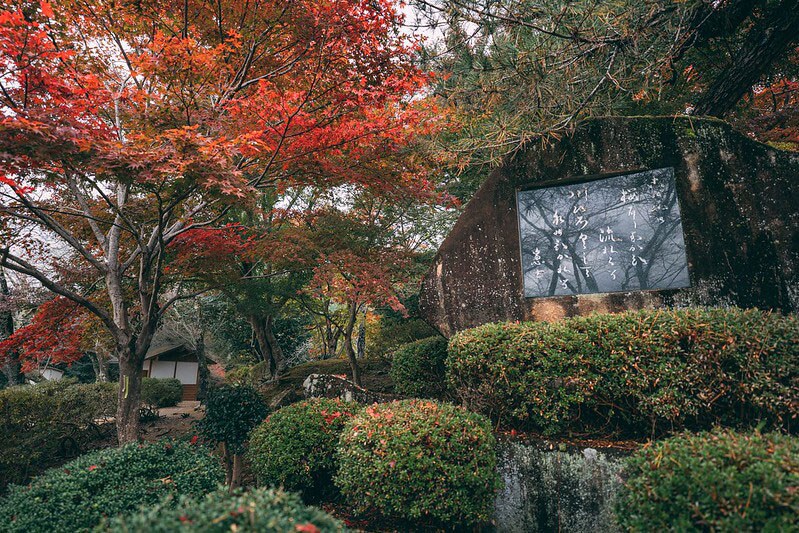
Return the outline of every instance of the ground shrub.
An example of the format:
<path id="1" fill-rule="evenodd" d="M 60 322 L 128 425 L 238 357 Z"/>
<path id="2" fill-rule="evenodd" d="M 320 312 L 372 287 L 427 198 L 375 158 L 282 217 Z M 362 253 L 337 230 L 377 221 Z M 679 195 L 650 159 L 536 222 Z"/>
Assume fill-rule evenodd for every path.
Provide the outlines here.
<path id="1" fill-rule="evenodd" d="M 391 375 L 396 393 L 406 396 L 422 398 L 442 398 L 446 392 L 446 369 L 445 362 L 447 355 L 447 340 L 439 335 L 408 344 L 395 351 L 392 358 Z"/>
<path id="2" fill-rule="evenodd" d="M 219 463 L 206 448 L 185 443 L 163 441 L 145 445 L 136 444 L 96 451 L 82 456 L 62 466 L 50 469 L 26 486 L 14 485 L 10 487 L 8 495 L 0 501 L 0 529 L 10 532 L 69 531 L 87 531 L 98 525 L 103 517 L 132 512 L 142 505 L 154 505 L 166 494 L 180 495 L 185 494 L 200 495 L 214 490 L 222 480 L 222 472 Z"/>
<path id="3" fill-rule="evenodd" d="M 16 386 L 0 391 L 0 493 L 8 483 L 23 483 L 31 476 L 40 473 L 48 467 L 75 456 L 98 441 L 106 438 L 106 432 L 94 423 L 103 417 L 114 416 L 116 409 L 117 389 L 115 384 L 107 383 L 78 384 L 73 381 L 64 380 L 56 382 L 45 382 L 35 385 Z"/>
<path id="4" fill-rule="evenodd" d="M 301 492 L 308 500 L 317 501 L 331 497 L 335 491 L 332 481 L 337 465 L 336 452 L 340 436 L 346 424 L 361 408 L 357 404 L 334 399 L 317 398 L 289 405 L 271 414 L 252 434 L 248 454 L 249 462 L 260 486 L 274 485 Z"/>
<path id="5" fill-rule="evenodd" d="M 236 384 L 252 386 L 257 388 L 263 385 L 270 380 L 271 376 L 270 370 L 269 361 L 264 361 L 251 365 L 246 365 L 240 366 L 226 372 L 224 380 L 231 384 Z"/>
<path id="6" fill-rule="evenodd" d="M 155 378 L 143 377 L 141 385 L 141 398 L 142 404 L 152 409 L 176 406 L 182 399 L 183 390 L 181 382 L 177 379 L 173 378 Z"/>
<path id="7" fill-rule="evenodd" d="M 139 514 L 119 517 L 110 522 L 105 530 L 147 533 L 195 532 L 223 533 L 233 531 L 245 533 L 323 532 L 336 532 L 345 531 L 344 526 L 328 514 L 316 508 L 304 505 L 299 496 L 279 489 L 254 489 L 248 492 L 237 491 L 230 495 L 225 488 L 201 497 L 184 497 L 175 502 L 170 498 L 156 506 L 143 509 Z"/>
<path id="8" fill-rule="evenodd" d="M 339 470 L 335 480 L 342 493 L 359 512 L 375 512 L 389 519 L 401 521 L 409 520 L 417 525 L 427 523 L 441 527 L 465 526 L 483 523 L 490 519 L 500 481 L 496 471 L 497 459 L 491 424 L 485 417 L 452 405 L 423 400 L 406 400 L 367 407 L 347 424 L 339 443 Z"/>
<path id="9" fill-rule="evenodd" d="M 619 524 L 629 531 L 799 531 L 799 439 L 781 434 L 737 433 L 730 430 L 715 430 L 707 433 L 681 435 L 655 443 L 641 450 L 629 459 L 625 468 L 627 481 L 617 500 L 616 511 Z"/>
<path id="10" fill-rule="evenodd" d="M 238 486 L 242 468 L 241 462 L 247 440 L 253 428 L 263 421 L 267 414 L 268 410 L 262 398 L 253 387 L 245 385 L 226 385 L 210 388 L 206 398 L 206 416 L 197 423 L 197 429 L 205 441 L 222 447 L 226 471 L 226 484 Z"/>
<path id="11" fill-rule="evenodd" d="M 401 299 L 404 309 L 398 310 L 387 307 L 379 307 L 374 311 L 380 319 L 373 325 L 367 325 L 366 346 L 366 353 L 373 357 L 385 358 L 390 357 L 393 352 L 406 344 L 438 335 L 435 329 L 421 318 L 419 308 L 419 299 L 418 290 Z M 423 259 L 419 258 L 422 263 L 427 264 Z"/>
<path id="12" fill-rule="evenodd" d="M 799 413 L 799 318 L 755 310 L 694 308 L 675 310 L 651 310 L 610 315 L 604 314 L 568 319 L 555 323 L 507 323 L 486 325 L 459 333 L 450 340 L 447 364 L 449 385 L 466 405 L 506 425 L 527 427 L 551 434 L 570 432 L 605 435 L 615 432 L 638 436 L 652 436 L 683 429 L 705 430 L 717 424 L 738 427 L 754 426 L 762 422 L 768 428 L 789 428 Z"/>

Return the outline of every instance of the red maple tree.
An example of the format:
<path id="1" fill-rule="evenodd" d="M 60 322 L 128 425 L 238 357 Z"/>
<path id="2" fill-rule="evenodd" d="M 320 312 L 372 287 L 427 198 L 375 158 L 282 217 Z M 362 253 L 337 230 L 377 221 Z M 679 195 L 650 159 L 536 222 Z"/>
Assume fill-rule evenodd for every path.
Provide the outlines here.
<path id="1" fill-rule="evenodd" d="M 40 306 L 29 324 L 16 330 L 12 335 L 0 342 L 0 364 L 9 357 L 18 355 L 21 363 L 22 371 L 27 372 L 55 364 L 71 364 L 83 356 L 82 344 L 86 326 L 86 310 L 74 302 L 63 297 L 56 297 Z"/>
<path id="2" fill-rule="evenodd" d="M 398 30 L 399 14 L 390 0 L 365 0 L 169 1 L 108 2 L 96 0 L 66 0 L 55 3 L 15 0 L 0 15 L 0 143 L 5 148 L 0 156 L 0 265 L 29 277 L 96 316 L 112 336 L 120 366 L 120 391 L 117 424 L 120 443 L 137 439 L 141 365 L 163 313 L 184 294 L 163 275 L 170 260 L 168 245 L 186 233 L 219 225 L 232 210 L 255 210 L 264 193 L 276 200 L 300 188 L 329 189 L 346 184 L 384 194 L 430 196 L 433 188 L 408 148 L 421 135 L 438 126 L 438 113 L 423 99 L 416 98 L 429 79 L 412 65 L 413 46 Z M 94 276 L 94 283 L 77 283 L 50 267 L 65 257 Z"/>

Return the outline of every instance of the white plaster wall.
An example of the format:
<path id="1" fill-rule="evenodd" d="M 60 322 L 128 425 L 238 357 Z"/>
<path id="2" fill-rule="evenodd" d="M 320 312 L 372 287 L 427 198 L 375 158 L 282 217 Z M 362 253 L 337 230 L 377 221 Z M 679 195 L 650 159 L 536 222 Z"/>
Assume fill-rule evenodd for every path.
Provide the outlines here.
<path id="1" fill-rule="evenodd" d="M 178 362 L 177 365 L 175 377 L 185 385 L 192 385 L 197 384 L 198 362 Z"/>

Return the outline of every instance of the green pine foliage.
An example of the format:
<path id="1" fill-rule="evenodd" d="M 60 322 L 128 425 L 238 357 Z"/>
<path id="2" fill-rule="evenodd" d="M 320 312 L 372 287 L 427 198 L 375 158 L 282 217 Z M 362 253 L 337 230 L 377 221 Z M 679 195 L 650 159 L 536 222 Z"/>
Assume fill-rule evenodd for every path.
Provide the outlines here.
<path id="1" fill-rule="evenodd" d="M 130 444 L 122 447 L 102 450 L 86 454 L 60 467 L 50 469 L 26 486 L 13 485 L 4 499 L 0 500 L 0 532 L 90 531 L 102 522 L 103 518 L 131 512 L 141 507 L 158 503 L 164 495 L 200 495 L 214 490 L 223 479 L 221 466 L 206 448 L 185 443 L 164 441 L 151 444 Z"/>
<path id="2" fill-rule="evenodd" d="M 241 533 L 279 533 L 290 532 L 329 533 L 345 531 L 344 525 L 319 509 L 304 505 L 298 495 L 278 489 L 254 489 L 248 492 L 235 491 L 232 495 L 224 488 L 201 497 L 181 497 L 176 504 L 170 496 L 156 506 L 143 508 L 138 514 L 118 517 L 110 522 L 103 530 L 136 533 L 170 533 L 174 532 L 225 533 L 233 531 Z"/>
<path id="3" fill-rule="evenodd" d="M 348 501 L 360 512 L 378 514 L 388 519 L 444 527 L 477 525 L 489 521 L 492 515 L 495 498 L 500 482 L 496 469 L 497 459 L 491 425 L 485 417 L 448 404 L 422 400 L 406 400 L 367 407 L 361 414 L 352 418 L 342 434 L 339 446 L 339 471 L 335 481 Z"/>
<path id="4" fill-rule="evenodd" d="M 692 308 L 676 310 L 652 310 L 574 318 L 555 323 L 507 323 L 486 325 L 456 334 L 449 343 L 448 380 L 456 395 L 471 408 L 507 425 L 530 428 L 549 434 L 572 432 L 597 435 L 616 433 L 638 437 L 658 435 L 681 429 L 705 430 L 716 424 L 738 427 L 753 427 L 761 423 L 766 427 L 792 429 L 799 412 L 799 319 L 795 316 L 784 316 L 757 310 Z"/>
<path id="5" fill-rule="evenodd" d="M 248 451 L 249 463 L 261 486 L 274 485 L 301 492 L 307 499 L 316 500 L 335 494 L 332 479 L 337 467 L 336 451 L 340 436 L 346 424 L 361 408 L 357 404 L 334 399 L 319 398 L 292 404 L 275 412 L 253 432 Z"/>
<path id="6" fill-rule="evenodd" d="M 439 335 L 420 340 L 403 346 L 394 352 L 392 360 L 391 375 L 395 390 L 399 394 L 410 397 L 429 398 L 442 398 L 446 392 L 446 371 L 445 362 L 447 355 L 447 340 Z"/>
<path id="7" fill-rule="evenodd" d="M 758 531 L 775 532 L 799 530 L 799 438 L 779 434 L 738 433 L 728 430 L 715 430 L 707 433 L 680 435 L 645 447 L 629 459 L 626 468 L 627 482 L 617 501 L 616 512 L 619 524 L 627 531 Z"/>

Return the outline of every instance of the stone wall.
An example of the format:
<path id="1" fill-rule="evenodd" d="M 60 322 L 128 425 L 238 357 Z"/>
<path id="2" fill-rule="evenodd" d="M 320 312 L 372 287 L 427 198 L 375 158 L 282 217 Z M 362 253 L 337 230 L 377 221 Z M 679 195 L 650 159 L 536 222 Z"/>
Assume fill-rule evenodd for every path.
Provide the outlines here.
<path id="1" fill-rule="evenodd" d="M 562 451 L 545 450 L 535 445 L 507 441 L 499 443 L 499 471 L 505 485 L 496 498 L 495 525 L 497 531 L 511 533 L 531 533 L 557 531 L 574 533 L 617 532 L 613 509 L 614 499 L 623 482 L 621 476 L 623 460 L 627 452 L 611 451 L 598 451 L 591 448 Z"/>
<path id="2" fill-rule="evenodd" d="M 535 147 L 521 152 L 492 174 L 474 196 L 440 249 L 422 285 L 420 304 L 423 317 L 445 335 L 492 321 L 555 320 L 570 316 L 674 305 L 733 305 L 795 312 L 799 304 L 799 154 L 787 153 L 753 141 L 721 121 L 683 117 L 651 118 L 612 118 L 589 120 L 572 135 L 548 148 Z M 517 189 L 543 182 L 554 184 L 581 176 L 597 176 L 670 167 L 674 167 L 692 287 L 683 289 L 525 299 L 522 285 L 516 195 Z"/>

